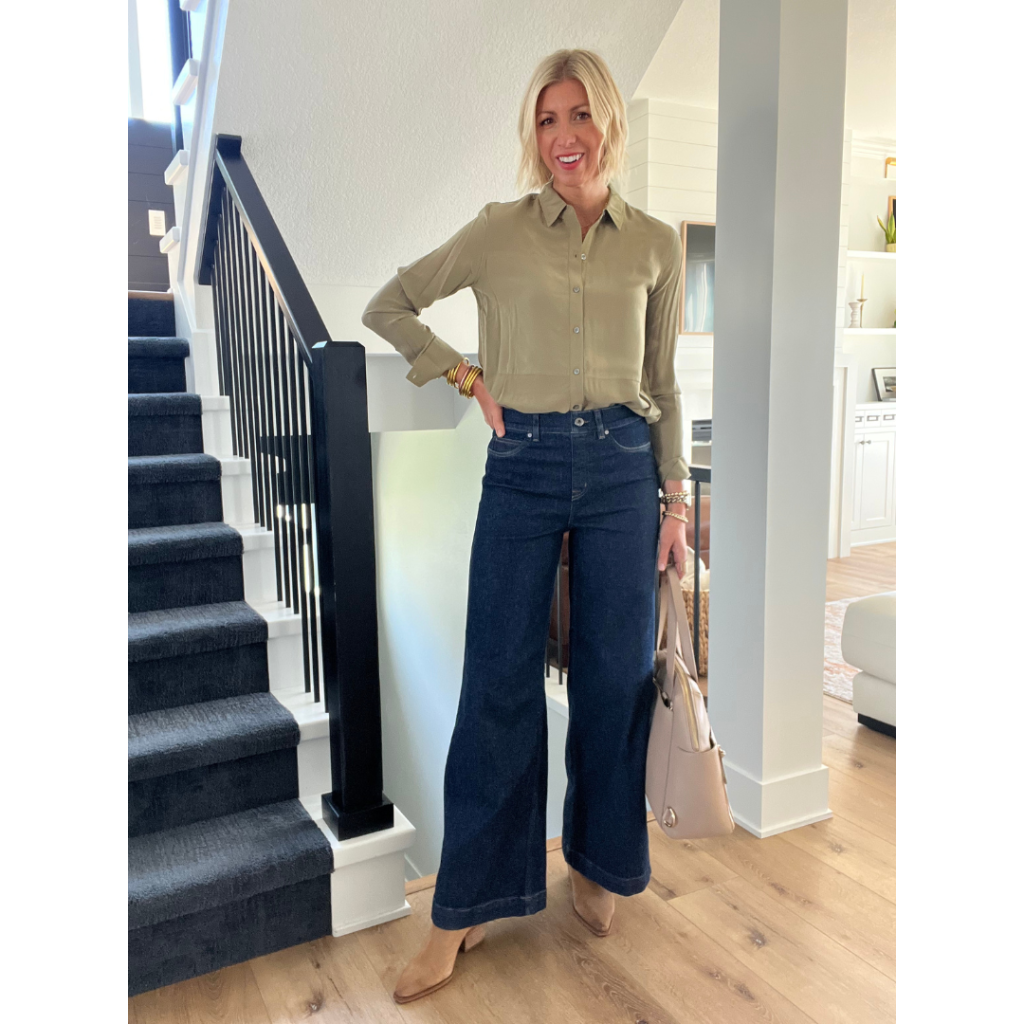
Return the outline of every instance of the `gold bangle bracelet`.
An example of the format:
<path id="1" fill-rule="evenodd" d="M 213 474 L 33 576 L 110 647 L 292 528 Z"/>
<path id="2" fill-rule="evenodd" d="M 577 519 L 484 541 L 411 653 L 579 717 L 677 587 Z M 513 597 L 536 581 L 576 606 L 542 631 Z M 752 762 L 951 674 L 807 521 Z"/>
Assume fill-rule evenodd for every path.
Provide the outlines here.
<path id="1" fill-rule="evenodd" d="M 464 397 L 468 398 L 472 397 L 471 393 L 473 384 L 478 376 L 482 373 L 482 369 L 478 366 L 472 366 L 464 377 L 460 392 Z"/>
<path id="2" fill-rule="evenodd" d="M 676 518 L 684 522 L 689 522 L 688 518 L 677 513 L 668 511 L 663 512 L 663 516 Z"/>

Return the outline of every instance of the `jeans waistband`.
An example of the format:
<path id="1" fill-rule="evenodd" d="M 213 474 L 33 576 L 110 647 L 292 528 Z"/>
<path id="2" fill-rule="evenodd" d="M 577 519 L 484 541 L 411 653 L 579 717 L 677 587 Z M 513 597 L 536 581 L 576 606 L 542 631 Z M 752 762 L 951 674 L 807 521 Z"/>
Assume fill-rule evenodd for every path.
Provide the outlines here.
<path id="1" fill-rule="evenodd" d="M 534 439 L 538 439 L 541 433 L 569 434 L 574 432 L 602 434 L 606 428 L 611 429 L 617 423 L 646 419 L 623 404 L 614 404 L 606 407 L 575 411 L 535 413 L 528 413 L 508 407 L 502 407 L 503 421 L 506 428 L 523 428 L 532 432 Z"/>

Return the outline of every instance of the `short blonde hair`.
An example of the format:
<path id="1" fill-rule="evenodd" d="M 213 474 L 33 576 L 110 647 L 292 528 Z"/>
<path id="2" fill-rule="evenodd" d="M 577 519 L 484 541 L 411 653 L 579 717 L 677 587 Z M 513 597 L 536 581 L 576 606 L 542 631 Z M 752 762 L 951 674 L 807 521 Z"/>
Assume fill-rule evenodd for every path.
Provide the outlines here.
<path id="1" fill-rule="evenodd" d="M 586 91 L 594 123 L 605 138 L 598 175 L 606 183 L 613 179 L 620 193 L 628 170 L 628 159 L 626 151 L 628 128 L 626 104 L 604 59 L 593 51 L 582 49 L 561 49 L 544 58 L 534 71 L 523 98 L 519 114 L 520 155 L 516 186 L 521 194 L 539 189 L 552 179 L 552 175 L 540 156 L 536 139 L 536 110 L 540 95 L 548 85 L 574 79 L 580 82 Z"/>

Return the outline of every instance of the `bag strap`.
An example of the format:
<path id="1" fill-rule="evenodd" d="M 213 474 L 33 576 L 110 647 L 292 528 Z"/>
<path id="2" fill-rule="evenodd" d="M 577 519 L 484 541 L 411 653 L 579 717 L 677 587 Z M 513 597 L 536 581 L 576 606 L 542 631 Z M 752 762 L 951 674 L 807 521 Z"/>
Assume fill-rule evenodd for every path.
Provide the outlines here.
<path id="1" fill-rule="evenodd" d="M 670 563 L 662 577 L 661 583 L 662 607 L 668 606 L 668 632 L 667 639 L 677 638 L 678 646 L 685 668 L 696 683 L 698 676 L 685 607 L 682 595 L 682 588 L 677 568 L 674 563 Z M 671 648 L 674 652 L 678 648 L 674 643 Z M 661 623 L 659 623 L 659 639 L 661 635 Z M 664 599 L 667 590 L 669 601 Z M 687 625 L 680 629 L 680 623 Z"/>

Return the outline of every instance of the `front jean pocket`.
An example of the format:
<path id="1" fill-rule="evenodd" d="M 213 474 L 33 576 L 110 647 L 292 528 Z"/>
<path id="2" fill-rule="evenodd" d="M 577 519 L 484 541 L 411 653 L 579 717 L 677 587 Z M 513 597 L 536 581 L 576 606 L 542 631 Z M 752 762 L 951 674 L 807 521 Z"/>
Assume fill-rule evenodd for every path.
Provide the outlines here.
<path id="1" fill-rule="evenodd" d="M 631 421 L 623 421 L 612 426 L 608 435 L 616 448 L 624 452 L 633 453 L 647 452 L 651 450 L 649 427 L 645 419 L 639 418 Z"/>
<path id="2" fill-rule="evenodd" d="M 524 436 L 511 436 L 506 432 L 506 436 L 500 437 L 492 429 L 492 436 L 487 447 L 488 453 L 498 458 L 505 458 L 513 456 L 520 452 L 526 446 L 528 439 Z"/>

